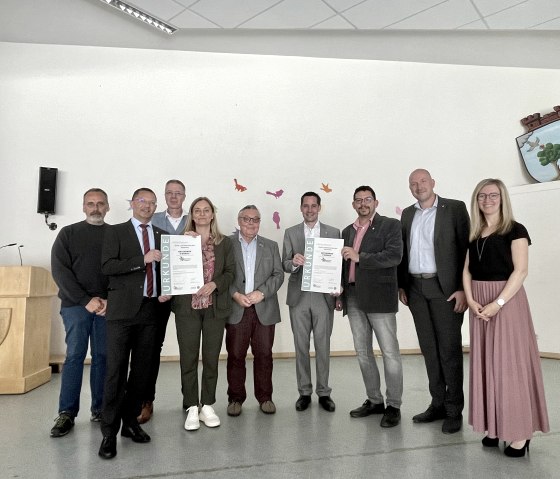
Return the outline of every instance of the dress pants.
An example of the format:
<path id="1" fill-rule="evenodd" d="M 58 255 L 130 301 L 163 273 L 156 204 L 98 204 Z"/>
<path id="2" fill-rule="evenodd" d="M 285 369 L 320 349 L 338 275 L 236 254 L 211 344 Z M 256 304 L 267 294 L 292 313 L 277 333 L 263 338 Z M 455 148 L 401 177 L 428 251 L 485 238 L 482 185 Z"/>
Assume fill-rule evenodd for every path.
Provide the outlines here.
<path id="1" fill-rule="evenodd" d="M 226 346 L 228 354 L 227 363 L 228 395 L 229 402 L 238 402 L 243 403 L 247 397 L 245 385 L 246 373 L 246 367 L 245 362 L 248 349 L 250 344 L 253 356 L 254 388 L 255 397 L 259 403 L 272 399 L 272 372 L 273 368 L 272 349 L 275 331 L 275 325 L 262 325 L 259 320 L 254 305 L 244 309 L 243 317 L 238 324 L 226 324 Z"/>
<path id="2" fill-rule="evenodd" d="M 432 397 L 432 405 L 439 408 L 443 406 L 449 416 L 455 416 L 461 414 L 464 406 L 463 381 L 463 358 L 461 328 L 463 320 L 463 313 L 455 313 L 453 309 L 455 305 L 454 301 L 448 302 L 446 296 L 441 289 L 437 277 L 428 279 L 415 278 L 411 277 L 411 285 L 408 297 L 409 307 L 413 316 L 420 347 L 424 357 L 429 381 L 429 390 Z"/>
<path id="3" fill-rule="evenodd" d="M 168 321 L 171 313 L 171 300 L 163 303 L 159 303 L 158 306 L 157 330 L 154 345 L 155 349 L 153 362 L 150 370 L 148 394 L 145 400 L 152 401 L 155 399 L 155 394 L 157 379 L 159 372 L 161 353 L 165 338 Z"/>
<path id="4" fill-rule="evenodd" d="M 184 295 L 173 298 L 174 304 L 175 318 L 180 355 L 181 379 L 183 398 L 183 408 L 187 409 L 192 406 L 199 405 L 198 370 L 199 354 L 202 334 L 202 360 L 203 368 L 201 380 L 200 405 L 213 405 L 216 401 L 215 395 L 218 377 L 218 362 L 224 333 L 225 319 L 217 319 L 214 315 L 213 306 L 203 309 L 195 310 L 190 306 L 192 295 Z"/>
<path id="5" fill-rule="evenodd" d="M 136 316 L 132 318 L 113 320 L 107 319 L 107 366 L 101 428 L 103 436 L 116 435 L 120 429 L 121 421 L 125 425 L 137 424 L 137 417 L 140 413 L 143 399 L 147 397 L 147 392 L 149 388 L 149 375 L 145 373 L 151 366 L 155 349 L 154 345 L 157 329 L 157 298 L 152 298 L 144 300 Z"/>
<path id="6" fill-rule="evenodd" d="M 373 352 L 372 344 L 374 332 L 383 356 L 384 369 L 386 386 L 386 404 L 399 409 L 402 403 L 403 383 L 403 375 L 402 364 L 397 336 L 396 313 L 366 313 L 359 308 L 357 299 L 351 287 L 347 292 L 347 312 L 352 332 L 354 344 L 368 398 L 375 404 L 383 403 L 383 396 L 381 392 L 380 375 Z"/>
<path id="7" fill-rule="evenodd" d="M 330 308 L 322 293 L 305 292 L 296 306 L 289 307 L 291 326 L 294 338 L 296 361 L 296 373 L 299 395 L 311 395 L 313 391 L 310 360 L 310 337 L 312 332 L 316 359 L 316 392 L 318 396 L 330 396 L 331 390 L 328 384 L 330 361 L 330 339 L 333 327 L 334 310 Z"/>

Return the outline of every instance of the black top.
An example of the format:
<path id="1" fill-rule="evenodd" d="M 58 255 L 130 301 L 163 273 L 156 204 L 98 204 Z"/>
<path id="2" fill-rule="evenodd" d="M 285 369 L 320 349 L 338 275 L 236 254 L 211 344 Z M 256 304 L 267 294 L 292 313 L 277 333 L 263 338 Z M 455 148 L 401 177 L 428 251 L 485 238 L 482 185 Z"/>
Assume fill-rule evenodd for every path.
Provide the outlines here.
<path id="1" fill-rule="evenodd" d="M 486 237 L 481 237 L 469 243 L 469 269 L 473 280 L 484 281 L 506 281 L 512 273 L 514 268 L 511 251 L 511 244 L 514 239 L 526 238 L 530 246 L 531 242 L 528 232 L 525 227 L 520 223 L 514 222 L 512 229 L 509 233 L 502 235 L 492 234 Z"/>
<path id="2" fill-rule="evenodd" d="M 68 307 L 80 305 L 85 306 L 94 297 L 107 298 L 108 278 L 101 273 L 101 254 L 104 235 L 108 225 L 92 225 L 83 221 L 63 227 L 53 245 L 51 253 L 51 268 L 53 277 L 59 289 L 58 295 L 61 300 L 61 307 Z"/>

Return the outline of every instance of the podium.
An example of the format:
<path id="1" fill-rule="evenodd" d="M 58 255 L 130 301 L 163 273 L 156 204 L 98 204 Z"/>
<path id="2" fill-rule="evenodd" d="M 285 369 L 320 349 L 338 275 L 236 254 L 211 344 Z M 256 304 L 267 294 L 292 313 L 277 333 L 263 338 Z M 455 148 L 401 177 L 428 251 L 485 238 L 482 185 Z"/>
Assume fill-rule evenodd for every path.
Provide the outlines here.
<path id="1" fill-rule="evenodd" d="M 24 393 L 49 381 L 51 376 L 51 370 L 49 364 L 52 300 L 52 296 L 56 295 L 58 290 L 49 271 L 39 267 L 27 266 L 0 266 L 0 394 L 15 394 Z"/>

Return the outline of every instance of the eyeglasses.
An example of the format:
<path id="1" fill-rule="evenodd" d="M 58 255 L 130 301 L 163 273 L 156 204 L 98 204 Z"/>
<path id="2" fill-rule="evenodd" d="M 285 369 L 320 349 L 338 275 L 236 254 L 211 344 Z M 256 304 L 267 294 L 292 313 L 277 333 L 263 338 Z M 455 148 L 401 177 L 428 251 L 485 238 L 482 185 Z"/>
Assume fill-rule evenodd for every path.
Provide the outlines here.
<path id="1" fill-rule="evenodd" d="M 371 196 L 367 196 L 369 197 L 360 198 L 356 198 L 354 199 L 354 203 L 357 205 L 361 205 L 362 203 L 368 205 L 366 204 L 371 204 L 374 200 L 375 199 Z"/>
<path id="2" fill-rule="evenodd" d="M 134 201 L 138 203 L 140 205 L 156 206 L 157 204 L 157 202 L 144 199 L 145 198 L 136 198 Z"/>
<path id="3" fill-rule="evenodd" d="M 500 196 L 500 193 L 499 193 L 493 192 L 495 193 L 484 194 L 486 193 L 479 193 L 477 196 L 477 200 L 480 201 L 485 201 L 487 198 L 493 201 L 497 200 Z"/>
<path id="4" fill-rule="evenodd" d="M 238 218 L 245 224 L 252 224 L 250 223 L 256 224 L 260 223 L 261 218 L 259 217 L 253 217 L 243 216 Z"/>

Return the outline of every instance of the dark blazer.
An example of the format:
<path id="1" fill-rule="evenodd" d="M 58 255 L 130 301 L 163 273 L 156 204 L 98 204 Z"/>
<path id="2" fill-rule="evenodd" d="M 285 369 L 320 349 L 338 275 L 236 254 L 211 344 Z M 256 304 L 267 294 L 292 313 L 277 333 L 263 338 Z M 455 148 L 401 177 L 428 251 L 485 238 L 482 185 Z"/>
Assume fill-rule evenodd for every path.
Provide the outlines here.
<path id="1" fill-rule="evenodd" d="M 254 280 L 254 290 L 260 290 L 264 295 L 264 300 L 254 306 L 260 322 L 264 325 L 271 325 L 281 321 L 277 292 L 284 281 L 284 274 L 277 243 L 261 236 L 257 236 L 257 247 Z M 238 232 L 230 236 L 234 253 L 236 266 L 236 273 L 235 280 L 229 289 L 231 297 L 236 291 L 245 294 L 245 273 L 243 255 Z M 232 305 L 232 312 L 227 321 L 230 325 L 240 323 L 245 309 L 233 300 Z"/>
<path id="2" fill-rule="evenodd" d="M 124 223 L 109 226 L 105 234 L 102 255 L 102 272 L 109 277 L 107 312 L 107 319 L 111 320 L 131 318 L 135 317 L 142 305 L 145 274 L 144 255 L 133 225 L 130 220 Z M 152 224 L 156 249 L 160 250 L 161 240 L 161 235 L 166 233 Z M 154 283 L 158 296 L 161 291 L 159 269 L 159 261 L 156 265 L 156 279 Z"/>
<path id="3" fill-rule="evenodd" d="M 216 284 L 216 288 L 212 294 L 212 305 L 215 317 L 219 319 L 227 318 L 231 313 L 232 309 L 232 301 L 229 289 L 235 277 L 235 258 L 233 252 L 232 243 L 229 237 L 224 237 L 221 243 L 214 247 L 215 260 L 214 267 L 214 275 L 212 279 Z M 192 301 L 192 294 L 174 296 L 172 300 L 172 311 L 176 314 L 187 314 L 185 310 L 189 309 Z"/>
<path id="4" fill-rule="evenodd" d="M 292 268 L 292 260 L 295 254 L 304 254 L 305 242 L 304 222 L 286 229 L 283 242 L 282 263 L 284 271 L 290 274 L 288 283 L 286 304 L 292 307 L 297 305 L 304 293 L 301 289 L 301 284 L 303 272 L 303 268 L 299 267 L 294 271 Z M 340 231 L 336 228 L 320 223 L 320 236 L 323 238 L 340 238 Z M 335 303 L 335 298 L 329 294 L 323 294 L 330 308 L 334 309 Z"/>
<path id="5" fill-rule="evenodd" d="M 468 246 L 469 226 L 469 217 L 465 204 L 461 201 L 443 198 L 438 196 L 438 204 L 436 214 L 434 230 L 434 245 L 437 276 L 440 286 L 445 295 L 449 296 L 455 292 L 463 289 L 462 284 L 462 272 Z M 410 278 L 408 272 L 411 235 L 411 228 L 416 209 L 413 204 L 403 210 L 401 218 L 403 242 L 405 246 L 403 258 L 398 270 L 399 287 L 404 289 L 408 296 L 410 284 Z"/>
<path id="6" fill-rule="evenodd" d="M 398 311 L 397 267 L 401 261 L 403 251 L 403 247 L 400 222 L 396 219 L 383 216 L 376 213 L 373 218 L 371 227 L 366 231 L 360 247 L 359 261 L 356 265 L 355 288 L 357 298 L 360 309 L 368 313 L 390 313 Z M 351 261 L 345 260 L 343 266 L 343 314 L 346 314 L 347 304 L 348 275 Z M 352 247 L 356 233 L 352 224 L 343 229 L 342 236 L 345 246 Z"/>

